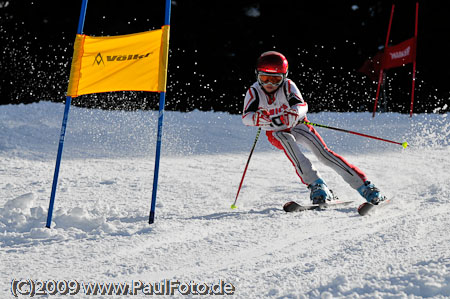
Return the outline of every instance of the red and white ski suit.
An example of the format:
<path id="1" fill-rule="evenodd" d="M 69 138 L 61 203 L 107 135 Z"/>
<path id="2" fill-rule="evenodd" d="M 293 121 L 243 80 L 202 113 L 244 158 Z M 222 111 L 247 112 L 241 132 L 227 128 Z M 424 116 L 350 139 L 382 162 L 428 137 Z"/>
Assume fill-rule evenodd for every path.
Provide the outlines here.
<path id="1" fill-rule="evenodd" d="M 245 125 L 252 126 L 256 126 L 255 115 L 258 110 L 267 110 L 272 120 L 271 124 L 262 127 L 272 145 L 284 151 L 287 156 L 294 166 L 298 175 L 303 183 L 308 185 L 320 178 L 320 174 L 305 155 L 301 151 L 298 145 L 299 143 L 309 149 L 321 162 L 335 170 L 349 185 L 355 189 L 359 188 L 367 179 L 365 174 L 359 169 L 345 160 L 343 157 L 330 150 L 313 126 L 300 123 L 296 125 L 289 127 L 280 121 L 280 117 L 286 109 L 293 109 L 297 110 L 300 116 L 299 121 L 306 120 L 306 114 L 308 110 L 308 106 L 297 87 L 290 79 L 286 79 L 284 83 L 272 94 L 266 93 L 259 83 L 255 82 L 248 90 L 245 97 L 242 120 Z"/>

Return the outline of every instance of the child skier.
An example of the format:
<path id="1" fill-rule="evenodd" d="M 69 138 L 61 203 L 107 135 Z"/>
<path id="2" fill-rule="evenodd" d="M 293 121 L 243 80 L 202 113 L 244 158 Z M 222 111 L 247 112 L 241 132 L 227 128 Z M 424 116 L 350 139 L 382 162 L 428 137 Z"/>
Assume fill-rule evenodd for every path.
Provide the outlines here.
<path id="1" fill-rule="evenodd" d="M 288 72 L 288 61 L 280 52 L 270 51 L 262 54 L 257 61 L 256 71 L 257 81 L 248 90 L 245 97 L 242 119 L 244 124 L 248 126 L 257 126 L 265 130 L 271 144 L 284 151 L 288 158 L 294 166 L 298 175 L 303 183 L 307 185 L 311 192 L 310 197 L 313 204 L 322 204 L 334 199 L 333 194 L 310 161 L 301 151 L 297 143 L 310 149 L 321 162 L 335 170 L 349 185 L 355 189 L 369 202 L 376 204 L 385 199 L 380 195 L 380 190 L 367 180 L 366 176 L 362 171 L 328 148 L 322 138 L 312 126 L 302 123 L 303 120 L 307 121 L 306 116 L 308 106 L 294 82 L 287 78 Z"/>

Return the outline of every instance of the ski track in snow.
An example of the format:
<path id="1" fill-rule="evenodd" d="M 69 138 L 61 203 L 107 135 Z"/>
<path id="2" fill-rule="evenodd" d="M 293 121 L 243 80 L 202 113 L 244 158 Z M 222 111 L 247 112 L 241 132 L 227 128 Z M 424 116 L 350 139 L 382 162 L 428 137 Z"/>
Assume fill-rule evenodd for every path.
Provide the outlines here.
<path id="1" fill-rule="evenodd" d="M 185 282 L 214 283 L 222 280 L 235 286 L 235 298 L 450 298 L 450 188 L 449 121 L 446 115 L 415 115 L 411 120 L 407 115 L 383 114 L 371 119 L 370 113 L 329 113 L 309 114 L 310 121 L 344 128 L 399 141 L 408 141 L 412 146 L 405 150 L 398 146 L 351 135 L 319 129 L 328 145 L 364 171 L 368 176 L 394 202 L 372 215 L 361 218 L 355 210 L 363 199 L 331 170 L 319 164 L 316 158 L 307 152 L 326 181 L 340 198 L 356 201 L 350 206 L 337 209 L 289 214 L 282 212 L 282 205 L 289 200 L 308 203 L 309 191 L 299 181 L 292 166 L 283 153 L 271 147 L 262 133 L 254 153 L 235 210 L 230 210 L 257 129 L 242 126 L 239 116 L 220 113 L 194 111 L 189 113 L 166 112 L 155 224 L 148 225 L 153 177 L 156 112 L 116 112 L 71 108 L 51 230 L 45 227 L 61 120 L 64 107 L 60 104 L 42 102 L 38 104 L 0 107 L 0 293 L 2 298 L 11 298 L 11 279 L 72 280 L 87 282 L 130 282 L 134 280 L 157 282 L 167 279 Z"/>

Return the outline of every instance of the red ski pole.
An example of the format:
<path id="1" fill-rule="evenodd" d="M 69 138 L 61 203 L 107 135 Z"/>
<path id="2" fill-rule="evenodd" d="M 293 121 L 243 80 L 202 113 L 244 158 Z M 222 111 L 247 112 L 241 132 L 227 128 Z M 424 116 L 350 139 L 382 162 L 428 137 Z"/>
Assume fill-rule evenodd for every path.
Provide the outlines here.
<path id="1" fill-rule="evenodd" d="M 325 128 L 334 130 L 348 133 L 356 135 L 374 139 L 378 140 L 392 143 L 400 145 L 404 148 L 405 148 L 409 145 L 408 144 L 406 141 L 401 143 L 401 142 L 392 141 L 392 140 L 385 139 L 378 137 L 352 131 L 338 128 L 328 126 L 319 124 L 313 123 L 306 121 L 302 121 L 302 123 L 309 125 Z"/>
<path id="2" fill-rule="evenodd" d="M 257 132 L 256 137 L 249 155 L 244 171 L 243 175 L 241 179 L 240 183 L 236 196 L 234 203 L 231 205 L 231 209 L 235 209 L 237 208 L 236 204 L 244 179 L 249 163 L 256 145 L 258 139 L 261 131 L 261 127 L 260 126 Z"/>

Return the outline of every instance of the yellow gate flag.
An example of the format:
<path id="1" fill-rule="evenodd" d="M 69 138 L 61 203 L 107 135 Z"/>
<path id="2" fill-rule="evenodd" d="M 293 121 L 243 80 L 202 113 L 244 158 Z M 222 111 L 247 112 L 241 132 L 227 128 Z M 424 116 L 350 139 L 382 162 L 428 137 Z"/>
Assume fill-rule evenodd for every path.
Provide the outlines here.
<path id="1" fill-rule="evenodd" d="M 85 94 L 116 91 L 139 91 L 166 92 L 169 33 L 170 26 L 166 25 L 159 30 L 154 30 L 146 32 L 119 36 L 95 37 L 77 34 L 75 41 L 71 70 L 67 95 L 73 97 Z"/>

